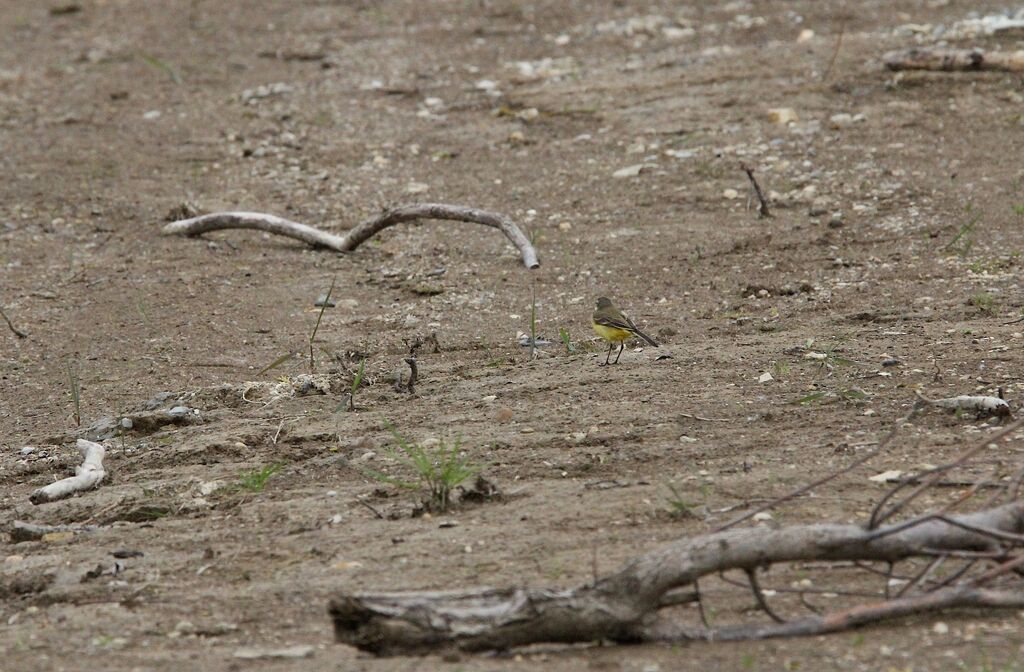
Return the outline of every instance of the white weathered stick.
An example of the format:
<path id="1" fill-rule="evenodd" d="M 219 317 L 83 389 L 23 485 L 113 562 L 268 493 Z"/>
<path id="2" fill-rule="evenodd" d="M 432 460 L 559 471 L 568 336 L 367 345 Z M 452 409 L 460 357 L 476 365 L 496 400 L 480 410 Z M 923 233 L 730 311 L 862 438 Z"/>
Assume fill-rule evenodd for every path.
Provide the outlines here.
<path id="1" fill-rule="evenodd" d="M 998 397 L 988 396 L 962 395 L 954 397 L 934 400 L 923 396 L 920 392 L 916 392 L 919 399 L 925 404 L 946 410 L 972 412 L 986 416 L 1006 417 L 1012 414 L 1009 404 L 1004 400 Z"/>
<path id="2" fill-rule="evenodd" d="M 59 500 L 78 492 L 91 489 L 99 485 L 106 473 L 102 463 L 105 453 L 104 447 L 100 444 L 83 439 L 77 439 L 77 447 L 84 459 L 82 465 L 76 467 L 76 475 L 61 480 L 36 490 L 30 495 L 30 500 L 33 504 L 37 504 Z"/>
<path id="3" fill-rule="evenodd" d="M 982 70 L 1017 72 L 1024 71 L 1024 50 L 1012 52 L 986 52 L 980 49 L 956 49 L 945 47 L 917 47 L 908 49 L 890 52 L 884 55 L 883 59 L 886 67 L 891 70 L 969 71 Z"/>
<path id="4" fill-rule="evenodd" d="M 339 252 L 350 252 L 380 231 L 396 224 L 421 219 L 435 219 L 478 223 L 498 229 L 517 247 L 526 266 L 531 269 L 539 267 L 539 261 L 535 248 L 515 222 L 500 214 L 464 206 L 430 203 L 420 203 L 386 210 L 376 217 L 361 223 L 344 235 L 337 235 L 303 224 L 272 215 L 252 212 L 229 212 L 209 214 L 170 223 L 163 228 L 163 233 L 169 235 L 198 235 L 210 231 L 235 228 L 254 229 L 299 240 L 313 246 L 326 248 Z"/>

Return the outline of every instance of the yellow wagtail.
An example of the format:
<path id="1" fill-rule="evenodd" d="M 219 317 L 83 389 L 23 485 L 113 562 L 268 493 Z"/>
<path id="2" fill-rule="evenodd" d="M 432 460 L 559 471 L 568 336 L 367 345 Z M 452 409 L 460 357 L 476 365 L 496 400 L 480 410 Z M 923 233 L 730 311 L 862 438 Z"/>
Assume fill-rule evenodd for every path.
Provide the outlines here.
<path id="1" fill-rule="evenodd" d="M 613 363 L 617 364 L 626 340 L 634 336 L 645 341 L 653 347 L 658 347 L 658 343 L 638 329 L 635 324 L 612 304 L 611 300 L 605 297 L 597 299 L 597 310 L 593 313 L 592 320 L 593 329 L 599 336 L 610 344 L 606 359 L 605 365 L 609 364 L 610 354 L 616 343 L 620 346 L 616 359 Z"/>

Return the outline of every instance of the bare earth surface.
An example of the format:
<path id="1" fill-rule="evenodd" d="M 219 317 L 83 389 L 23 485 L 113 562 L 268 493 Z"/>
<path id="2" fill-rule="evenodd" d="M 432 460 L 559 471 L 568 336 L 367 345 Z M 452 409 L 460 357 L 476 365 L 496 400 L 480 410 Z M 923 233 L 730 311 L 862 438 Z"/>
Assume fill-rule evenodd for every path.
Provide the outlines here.
<path id="1" fill-rule="evenodd" d="M 1024 641 L 1017 613 L 966 612 L 911 619 L 829 637 L 743 644 L 549 647 L 505 655 L 377 659 L 334 641 L 326 603 L 336 591 L 578 584 L 668 540 L 707 531 L 757 503 L 849 463 L 907 412 L 917 386 L 932 397 L 1003 390 L 1016 408 L 1020 401 L 1021 325 L 1003 325 L 1020 314 L 1024 123 L 1020 75 L 886 72 L 880 55 L 922 40 L 902 24 L 947 24 L 1004 6 L 994 2 L 565 2 L 162 2 L 83 0 L 77 12 L 60 3 L 3 0 L 0 14 L 0 303 L 25 340 L 0 325 L 0 530 L 15 522 L 100 524 L 93 532 L 4 545 L 0 597 L 0 670 L 337 670 L 1014 669 Z M 219 232 L 196 240 L 158 235 L 172 208 L 264 211 L 340 232 L 383 208 L 416 201 L 461 203 L 509 214 L 535 238 L 543 266 L 528 272 L 502 235 L 473 223 L 427 222 L 392 228 L 344 256 L 250 231 Z M 774 522 L 861 521 L 883 488 L 867 477 L 944 460 L 993 426 L 933 413 L 904 430 L 888 452 L 846 479 L 774 512 Z M 503 497 L 428 516 L 413 516 L 414 495 L 373 480 L 370 470 L 410 478 L 390 456 L 386 420 L 416 442 L 456 439 Z M 68 366 L 79 372 L 82 426 L 139 409 L 163 391 L 165 404 L 198 409 L 202 424 L 129 430 L 107 441 L 109 479 L 96 491 L 33 507 L 27 496 L 78 464 Z M 663 347 L 628 350 L 608 369 L 588 325 L 594 298 L 608 295 Z M 337 283 L 316 337 L 317 369 L 335 380 L 330 394 L 284 395 L 247 383 L 306 373 L 315 299 Z M 762 620 L 749 593 L 721 584 L 706 587 L 714 622 Z M 416 395 L 395 392 L 392 383 L 412 340 L 435 333 L 441 348 L 421 347 Z M 741 160 L 773 195 L 772 219 L 758 219 Z M 361 359 L 367 372 L 353 412 L 336 411 Z M 529 332 L 534 294 L 538 335 L 554 342 L 532 358 L 517 336 Z M 239 652 L 304 646 L 308 658 L 246 660 Z M 766 586 L 787 586 L 805 575 L 785 567 L 763 578 Z M 1008 462 L 1024 449 L 1016 439 L 999 447 Z M 672 498 L 684 501 L 694 515 L 670 516 Z M 796 615 L 801 604 L 780 594 L 777 608 Z M 779 124 L 772 108 L 793 108 L 797 119 Z M 299 355 L 264 373 L 260 370 L 292 350 Z M 260 488 L 252 473 L 279 466 Z M 116 561 L 119 549 L 144 553 Z"/>

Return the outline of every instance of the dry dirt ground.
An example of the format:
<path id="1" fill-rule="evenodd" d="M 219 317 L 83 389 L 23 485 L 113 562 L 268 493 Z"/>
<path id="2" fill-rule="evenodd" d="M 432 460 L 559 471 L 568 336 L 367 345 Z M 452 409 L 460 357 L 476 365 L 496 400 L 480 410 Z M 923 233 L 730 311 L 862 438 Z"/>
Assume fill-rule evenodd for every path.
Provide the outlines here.
<path id="1" fill-rule="evenodd" d="M 960 1 L 774 2 L 364 1 L 0 1 L 0 303 L 25 340 L 0 325 L 0 522 L 99 523 L 95 532 L 2 546 L 2 670 L 337 670 L 1014 669 L 1024 641 L 1017 614 L 969 612 L 913 619 L 822 638 L 740 644 L 545 648 L 512 655 L 376 659 L 333 640 L 325 604 L 338 591 L 518 584 L 570 587 L 666 540 L 707 531 L 750 506 L 850 462 L 906 413 L 916 386 L 936 397 L 1002 388 L 1019 405 L 1021 352 L 1019 280 L 1022 227 L 1022 84 L 1020 75 L 919 73 L 895 77 L 879 61 L 884 51 L 931 39 L 905 24 L 948 25 L 1001 3 Z M 189 201 L 205 211 L 240 209 L 270 212 L 340 232 L 382 208 L 418 200 L 463 203 L 508 214 L 535 237 L 543 267 L 527 272 L 504 237 L 479 225 L 429 222 L 392 228 L 352 254 L 338 255 L 247 230 L 190 239 L 159 236 L 169 212 Z M 861 519 L 883 489 L 868 476 L 940 461 L 992 427 L 983 422 L 929 414 L 862 471 L 774 513 L 776 523 Z M 388 453 L 387 420 L 415 441 L 455 440 L 504 497 L 431 516 L 412 516 L 414 496 L 373 480 L 371 470 L 409 477 Z M 201 414 L 203 424 L 126 432 L 107 441 L 109 480 L 97 491 L 34 507 L 27 496 L 77 464 L 69 367 L 79 375 L 82 426 L 138 408 L 163 391 Z M 588 324 L 594 298 L 606 293 L 664 346 L 626 352 L 616 367 L 603 368 Z M 339 384 L 329 395 L 240 397 L 238 385 L 295 376 L 309 369 L 307 341 L 318 316 L 313 304 L 334 279 L 336 306 L 325 311 L 316 339 L 317 366 Z M 758 620 L 750 594 L 721 585 L 708 589 L 715 622 Z M 416 395 L 397 393 L 391 384 L 412 339 L 435 333 L 441 349 L 421 348 Z M 773 219 L 758 219 L 740 161 L 750 164 L 773 199 Z M 311 657 L 284 661 L 236 658 L 239 649 L 312 646 Z M 538 334 L 554 342 L 533 358 L 516 340 L 529 330 L 534 295 Z M 353 412 L 336 411 L 359 360 L 367 372 Z M 786 586 L 800 571 L 779 569 L 764 582 Z M 1016 438 L 999 448 L 1009 462 L 1023 450 Z M 779 124 L 772 108 L 793 108 L 798 118 Z M 686 503 L 693 516 L 671 516 L 673 499 Z M 290 351 L 300 354 L 265 373 L 263 368 Z M 114 550 L 141 550 L 115 567 Z M 252 474 L 277 466 L 262 486 Z"/>

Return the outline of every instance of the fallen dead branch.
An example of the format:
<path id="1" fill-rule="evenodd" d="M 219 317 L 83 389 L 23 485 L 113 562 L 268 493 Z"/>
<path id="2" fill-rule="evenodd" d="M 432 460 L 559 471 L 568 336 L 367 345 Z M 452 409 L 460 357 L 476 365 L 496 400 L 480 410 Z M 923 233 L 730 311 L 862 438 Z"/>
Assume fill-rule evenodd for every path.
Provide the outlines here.
<path id="1" fill-rule="evenodd" d="M 857 525 L 824 524 L 802 525 L 772 529 L 765 527 L 733 529 L 682 539 L 630 561 L 611 576 L 568 590 L 520 588 L 435 592 L 341 594 L 329 606 L 337 640 L 383 655 L 419 653 L 452 647 L 469 651 L 504 649 L 544 642 L 584 642 L 605 639 L 622 642 L 678 640 L 696 637 L 703 639 L 743 639 L 823 633 L 910 613 L 964 605 L 1020 607 L 1024 602 L 1024 591 L 986 591 L 973 584 L 953 586 L 943 591 L 868 605 L 827 616 L 765 626 L 686 630 L 658 613 L 666 592 L 692 585 L 702 577 L 733 569 L 752 571 L 775 563 L 829 560 L 881 561 L 893 563 L 934 551 L 993 551 L 1003 543 L 990 532 L 1018 537 L 1024 530 L 1024 505 L 1018 502 L 970 514 L 940 519 L 924 516 L 910 525 L 903 523 L 873 531 Z"/>
<path id="2" fill-rule="evenodd" d="M 1017 72 L 1024 71 L 1024 50 L 1009 52 L 987 52 L 980 49 L 956 49 L 945 47 L 916 47 L 885 54 L 883 58 L 886 68 L 895 71 L 916 70 L 939 71 L 978 71 L 983 70 Z"/>
<path id="3" fill-rule="evenodd" d="M 82 465 L 75 468 L 76 475 L 55 482 L 34 491 L 30 496 L 30 501 L 34 504 L 39 504 L 59 500 L 81 491 L 89 490 L 98 486 L 106 474 L 102 461 L 105 455 L 105 448 L 100 444 L 83 439 L 77 439 L 77 447 L 84 459 Z"/>
<path id="4" fill-rule="evenodd" d="M 396 224 L 423 219 L 434 219 L 478 223 L 498 229 L 517 247 L 527 268 L 536 268 L 540 265 L 536 250 L 517 224 L 505 216 L 492 212 L 464 206 L 430 203 L 420 203 L 390 209 L 371 219 L 363 222 L 343 235 L 334 234 L 303 224 L 269 214 L 250 212 L 228 212 L 209 214 L 168 223 L 163 229 L 164 235 L 183 235 L 194 236 L 211 231 L 227 229 L 254 229 L 299 240 L 315 247 L 322 247 L 339 252 L 350 252 L 379 232 Z"/>
<path id="5" fill-rule="evenodd" d="M 1006 417 L 1012 414 L 1009 404 L 1002 397 L 966 395 L 934 400 L 923 396 L 920 392 L 916 392 L 917 397 L 925 405 L 952 411 L 972 412 L 981 417 Z"/>
<path id="6" fill-rule="evenodd" d="M 37 524 L 14 520 L 9 531 L 10 543 L 16 543 L 39 540 L 50 534 L 56 534 L 68 532 L 75 534 L 90 532 L 99 528 L 95 525 L 47 525 Z"/>

